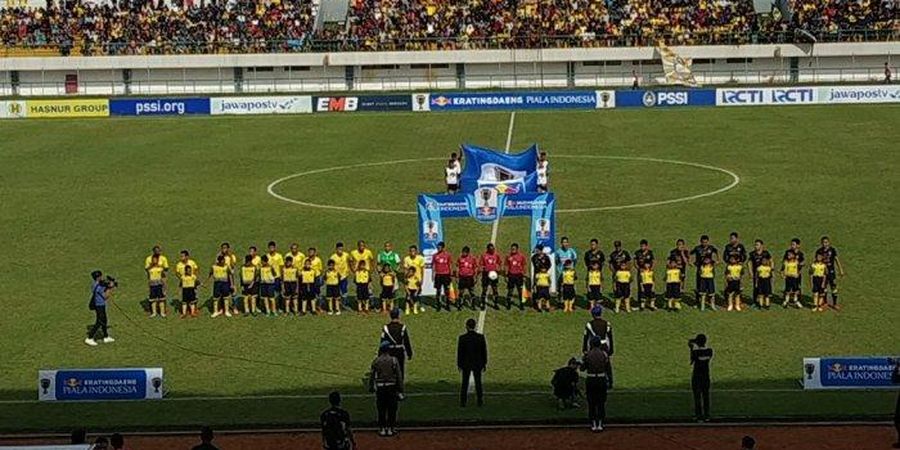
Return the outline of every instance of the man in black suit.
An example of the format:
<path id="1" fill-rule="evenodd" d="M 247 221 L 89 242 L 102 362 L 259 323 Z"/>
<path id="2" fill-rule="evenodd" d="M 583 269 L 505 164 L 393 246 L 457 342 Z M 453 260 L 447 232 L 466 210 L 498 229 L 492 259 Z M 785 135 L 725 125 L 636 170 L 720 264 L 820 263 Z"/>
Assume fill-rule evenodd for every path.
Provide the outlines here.
<path id="1" fill-rule="evenodd" d="M 470 376 L 474 378 L 475 387 L 477 398 L 477 405 L 482 407 L 483 403 L 482 372 L 486 369 L 487 361 L 487 352 L 486 341 L 483 335 L 475 331 L 476 325 L 476 321 L 471 318 L 466 321 L 467 332 L 459 337 L 458 341 L 457 362 L 458 367 L 462 375 L 462 383 L 460 395 L 460 403 L 461 407 L 465 407 L 467 403 L 467 394 Z"/>

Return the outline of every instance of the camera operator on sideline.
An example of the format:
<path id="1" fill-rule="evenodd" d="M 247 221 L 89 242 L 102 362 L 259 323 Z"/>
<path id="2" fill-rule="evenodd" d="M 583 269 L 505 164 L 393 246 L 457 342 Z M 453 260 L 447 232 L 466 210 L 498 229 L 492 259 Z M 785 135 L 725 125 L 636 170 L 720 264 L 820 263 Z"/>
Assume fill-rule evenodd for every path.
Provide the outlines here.
<path id="1" fill-rule="evenodd" d="M 713 349 L 707 347 L 707 337 L 703 334 L 698 334 L 694 339 L 690 339 L 688 343 L 690 350 L 690 360 L 693 367 L 691 385 L 693 393 L 695 412 L 695 418 L 697 422 L 708 422 L 710 417 L 710 389 L 711 385 L 709 364 L 713 356 Z"/>
<path id="2" fill-rule="evenodd" d="M 115 342 L 113 338 L 109 336 L 108 329 L 108 322 L 106 310 L 107 301 L 111 301 L 111 296 L 113 291 L 118 285 L 116 280 L 109 276 L 104 278 L 101 271 L 95 270 L 90 274 L 93 280 L 91 296 L 89 302 L 89 308 L 95 312 L 96 319 L 94 324 L 88 332 L 88 337 L 83 341 L 90 346 L 97 346 L 98 344 L 94 338 L 100 330 L 103 343 L 110 343 Z"/>

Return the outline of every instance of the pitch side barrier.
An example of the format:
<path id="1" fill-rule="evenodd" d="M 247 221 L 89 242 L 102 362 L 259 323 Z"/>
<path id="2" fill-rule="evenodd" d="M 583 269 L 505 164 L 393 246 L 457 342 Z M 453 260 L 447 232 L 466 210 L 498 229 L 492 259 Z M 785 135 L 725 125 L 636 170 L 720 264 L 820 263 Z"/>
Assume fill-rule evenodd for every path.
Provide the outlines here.
<path id="1" fill-rule="evenodd" d="M 127 98 L 79 98 L 0 101 L 0 119 L 41 118 L 73 118 L 127 116 L 240 115 L 376 112 L 380 111 L 433 112 L 511 110 L 581 110 L 627 108 L 649 108 L 771 106 L 821 104 L 855 104 L 900 103 L 900 85 L 883 84 L 852 86 L 745 87 L 708 89 L 678 88 L 621 90 L 575 90 L 476 92 L 436 92 L 383 95 L 303 96 L 289 95 L 217 97 Z"/>

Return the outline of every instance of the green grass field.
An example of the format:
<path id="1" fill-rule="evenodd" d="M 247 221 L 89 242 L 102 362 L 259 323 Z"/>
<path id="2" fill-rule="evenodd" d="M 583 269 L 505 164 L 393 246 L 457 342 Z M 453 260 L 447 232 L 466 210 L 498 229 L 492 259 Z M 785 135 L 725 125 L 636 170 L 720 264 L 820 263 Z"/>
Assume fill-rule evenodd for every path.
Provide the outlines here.
<path id="1" fill-rule="evenodd" d="M 415 216 L 316 209 L 280 201 L 266 193 L 269 182 L 297 172 L 360 163 L 443 157 L 464 141 L 503 149 L 510 113 L 463 113 L 455 114 L 379 114 L 279 117 L 0 121 L 0 235 L 3 239 L 0 339 L 0 431 L 64 430 L 77 425 L 106 429 L 171 428 L 211 424 L 218 427 L 291 426 L 313 422 L 326 401 L 316 397 L 338 387 L 347 394 L 365 394 L 360 380 L 370 363 L 383 317 L 223 318 L 148 320 L 138 304 L 147 295 L 142 264 L 152 245 L 160 242 L 173 264 L 179 249 L 190 248 L 205 275 L 220 241 L 230 241 L 242 256 L 248 246 L 275 240 L 285 249 L 292 240 L 329 253 L 335 242 L 364 239 L 376 246 L 388 239 L 403 247 L 415 241 Z M 809 256 L 823 233 L 831 236 L 849 275 L 840 281 L 844 311 L 819 314 L 797 310 L 739 313 L 661 312 L 611 316 L 617 337 L 616 382 L 609 406 L 611 421 L 678 421 L 691 417 L 687 337 L 705 331 L 715 349 L 713 414 L 723 418 L 880 418 L 893 412 L 893 392 L 802 392 L 797 385 L 803 356 L 900 354 L 896 268 L 900 263 L 898 199 L 900 166 L 898 106 L 820 107 L 517 113 L 512 140 L 514 150 L 536 142 L 552 154 L 576 156 L 553 160 L 553 187 L 562 210 L 652 202 L 711 192 L 732 182 L 727 174 L 687 166 L 582 156 L 646 157 L 699 163 L 731 170 L 742 180 L 733 190 L 697 200 L 654 207 L 558 214 L 558 235 L 568 235 L 581 253 L 592 236 L 600 239 L 607 254 L 616 238 L 631 252 L 644 237 L 660 255 L 681 236 L 691 243 L 706 232 L 721 249 L 730 231 L 738 230 L 748 244 L 759 236 L 779 256 L 791 237 L 800 237 Z M 459 409 L 456 405 L 455 339 L 471 312 L 428 313 L 407 319 L 417 354 L 408 366 L 410 399 L 401 407 L 404 422 L 548 421 L 580 419 L 584 411 L 556 412 L 548 387 L 550 372 L 579 351 L 586 312 L 573 315 L 488 311 L 485 324 L 491 360 L 486 377 L 487 400 L 486 408 Z M 443 190 L 441 162 L 422 161 L 347 170 L 293 179 L 277 186 L 278 193 L 301 201 L 373 209 L 412 210 L 416 193 Z M 38 368 L 164 367 L 170 401 L 105 404 L 38 404 L 34 400 Z M 123 284 L 110 317 L 117 343 L 90 349 L 82 343 L 84 329 L 93 319 L 85 304 L 93 268 L 116 275 Z M 491 227 L 461 220 L 449 228 L 449 245 L 455 254 L 464 243 L 480 247 L 490 239 Z M 528 242 L 526 222 L 505 218 L 499 226 L 498 245 Z M 371 400 L 360 395 L 346 401 L 357 419 L 372 420 Z"/>

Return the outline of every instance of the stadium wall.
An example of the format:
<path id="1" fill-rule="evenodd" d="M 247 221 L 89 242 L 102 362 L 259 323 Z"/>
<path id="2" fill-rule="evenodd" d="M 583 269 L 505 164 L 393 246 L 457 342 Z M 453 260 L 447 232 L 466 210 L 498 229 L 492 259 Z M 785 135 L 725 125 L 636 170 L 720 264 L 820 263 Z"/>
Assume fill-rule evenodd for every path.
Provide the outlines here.
<path id="1" fill-rule="evenodd" d="M 530 89 L 631 86 L 635 71 L 642 86 L 662 85 L 665 80 L 657 51 L 651 47 L 638 48 L 593 48 L 526 50 L 498 50 L 226 55 L 166 55 L 152 56 L 0 58 L 0 96 L 58 96 L 173 95 L 288 92 L 396 91 L 464 89 Z M 880 80 L 885 62 L 895 69 L 900 63 L 900 42 L 799 45 L 698 46 L 674 48 L 679 54 L 694 59 L 694 73 L 702 85 L 863 82 Z"/>

